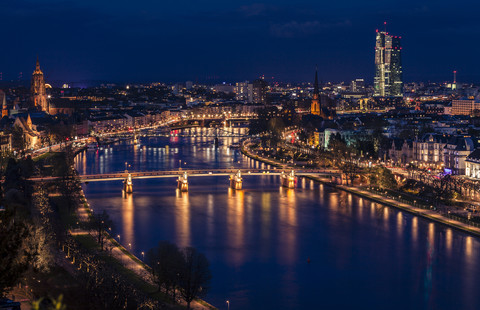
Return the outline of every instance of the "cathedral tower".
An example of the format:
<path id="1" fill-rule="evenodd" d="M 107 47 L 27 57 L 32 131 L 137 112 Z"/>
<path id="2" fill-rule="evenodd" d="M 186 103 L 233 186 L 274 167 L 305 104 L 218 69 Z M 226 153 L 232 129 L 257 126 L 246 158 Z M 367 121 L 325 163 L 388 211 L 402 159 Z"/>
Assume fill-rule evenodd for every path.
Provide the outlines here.
<path id="1" fill-rule="evenodd" d="M 317 71 L 316 69 L 315 75 L 314 90 L 311 103 L 311 114 L 318 115 L 322 114 L 321 113 L 319 98 L 319 94 L 318 77 Z"/>
<path id="2" fill-rule="evenodd" d="M 6 100 L 6 95 L 7 94 L 3 93 L 2 111 L 2 118 L 6 116 L 8 116 L 8 112 Z M 0 92 L 0 96 L 2 94 L 1 90 Z"/>
<path id="3" fill-rule="evenodd" d="M 37 107 L 43 111 L 49 113 L 49 106 L 48 104 L 45 83 L 43 73 L 40 68 L 38 57 L 37 56 L 36 66 L 35 70 L 32 75 L 31 86 L 31 90 L 32 100 L 35 107 Z"/>

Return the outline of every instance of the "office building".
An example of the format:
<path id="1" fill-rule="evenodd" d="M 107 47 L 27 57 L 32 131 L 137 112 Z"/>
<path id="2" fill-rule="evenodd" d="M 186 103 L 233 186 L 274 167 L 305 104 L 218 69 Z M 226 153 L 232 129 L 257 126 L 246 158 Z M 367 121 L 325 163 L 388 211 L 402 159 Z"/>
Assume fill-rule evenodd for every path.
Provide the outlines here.
<path id="1" fill-rule="evenodd" d="M 374 96 L 381 97 L 403 97 L 402 67 L 401 56 L 402 47 L 400 41 L 401 37 L 391 35 L 387 32 L 377 31 L 376 37 L 375 58 L 375 66 L 376 66 L 374 82 Z"/>

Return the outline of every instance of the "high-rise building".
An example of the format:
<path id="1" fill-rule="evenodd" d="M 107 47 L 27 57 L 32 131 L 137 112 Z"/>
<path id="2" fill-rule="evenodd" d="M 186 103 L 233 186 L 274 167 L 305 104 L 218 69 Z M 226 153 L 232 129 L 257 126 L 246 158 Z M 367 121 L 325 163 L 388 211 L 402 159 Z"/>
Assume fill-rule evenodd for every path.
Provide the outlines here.
<path id="1" fill-rule="evenodd" d="M 38 57 L 37 56 L 36 68 L 32 75 L 31 86 L 31 91 L 32 99 L 34 106 L 39 108 L 43 111 L 49 113 L 49 108 L 46 91 L 45 83 L 43 73 L 40 68 Z"/>
<path id="2" fill-rule="evenodd" d="M 350 87 L 350 91 L 353 92 L 362 92 L 365 90 L 365 86 L 364 79 L 357 79 L 353 81 L 351 81 Z"/>
<path id="3" fill-rule="evenodd" d="M 374 82 L 374 96 L 383 97 L 402 97 L 403 95 L 402 68 L 401 57 L 401 52 L 402 48 L 400 43 L 401 37 L 391 35 L 385 31 L 377 31 L 376 37 L 375 58 L 375 66 L 376 66 Z"/>
<path id="4" fill-rule="evenodd" d="M 247 101 L 245 102 L 249 103 L 253 102 L 253 84 L 252 84 L 247 81 L 243 82 L 238 82 L 236 83 L 234 91 L 236 95 L 236 100 L 243 101 Z"/>
<path id="5" fill-rule="evenodd" d="M 258 79 L 254 81 L 253 82 L 253 102 L 259 104 L 266 104 L 267 100 L 266 99 L 266 95 L 268 84 L 264 79 Z"/>
<path id="6" fill-rule="evenodd" d="M 312 97 L 311 106 L 311 114 L 318 115 L 322 114 L 321 113 L 321 111 L 319 99 L 319 93 L 318 76 L 317 71 L 316 69 L 315 74 L 314 89 Z"/>

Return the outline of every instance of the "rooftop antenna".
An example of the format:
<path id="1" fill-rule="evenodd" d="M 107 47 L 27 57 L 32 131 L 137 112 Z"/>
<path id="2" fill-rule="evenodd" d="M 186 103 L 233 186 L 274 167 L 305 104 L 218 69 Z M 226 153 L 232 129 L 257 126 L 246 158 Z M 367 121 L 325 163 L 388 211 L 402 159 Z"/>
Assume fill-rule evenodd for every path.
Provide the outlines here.
<path id="1" fill-rule="evenodd" d="M 453 72 L 454 76 L 453 80 L 453 84 L 456 84 L 456 76 L 457 72 L 455 69 Z"/>
<path id="2" fill-rule="evenodd" d="M 384 31 L 386 34 L 387 30 L 387 23 L 388 22 L 384 21 Z"/>

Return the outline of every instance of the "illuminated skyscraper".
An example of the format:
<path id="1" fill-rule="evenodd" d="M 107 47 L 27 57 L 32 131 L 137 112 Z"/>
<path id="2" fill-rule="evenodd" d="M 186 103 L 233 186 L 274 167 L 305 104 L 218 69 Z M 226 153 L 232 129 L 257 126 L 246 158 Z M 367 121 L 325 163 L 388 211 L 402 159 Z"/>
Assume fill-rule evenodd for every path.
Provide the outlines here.
<path id="1" fill-rule="evenodd" d="M 385 31 L 377 31 L 376 37 L 375 58 L 375 65 L 376 67 L 374 83 L 374 96 L 383 97 L 403 97 L 403 92 L 402 71 L 401 52 L 402 48 L 400 42 L 401 37 L 389 35 L 389 33 Z"/>

